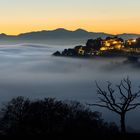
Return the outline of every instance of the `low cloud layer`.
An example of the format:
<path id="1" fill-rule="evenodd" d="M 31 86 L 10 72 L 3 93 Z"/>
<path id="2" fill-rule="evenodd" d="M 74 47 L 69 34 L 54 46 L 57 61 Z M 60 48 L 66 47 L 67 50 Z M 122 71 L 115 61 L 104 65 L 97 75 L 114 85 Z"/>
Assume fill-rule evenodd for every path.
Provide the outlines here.
<path id="1" fill-rule="evenodd" d="M 58 99 L 67 100 L 76 100 L 80 101 L 84 103 L 91 103 L 96 101 L 97 99 L 95 83 L 95 80 L 99 82 L 102 87 L 105 87 L 105 81 L 112 81 L 115 85 L 123 78 L 128 76 L 132 79 L 134 88 L 140 85 L 139 72 L 139 68 L 134 65 L 128 64 L 124 64 L 125 59 L 120 58 L 118 59 L 113 58 L 107 59 L 108 58 L 88 59 L 81 59 L 58 57 L 53 57 L 51 54 L 57 50 L 63 50 L 64 48 L 56 46 L 50 46 L 38 44 L 24 44 L 20 45 L 8 45 L 0 46 L 0 103 L 5 102 L 10 99 L 17 96 L 24 96 L 29 97 L 34 99 L 38 98 L 49 97 L 53 97 Z M 127 119 L 130 126 L 140 129 L 139 125 L 136 125 L 140 123 L 139 119 L 140 109 L 136 116 L 135 113 L 131 113 Z M 103 112 L 105 119 L 109 120 L 116 121 L 117 117 L 110 112 L 103 109 L 98 109 Z M 96 107 L 94 110 L 98 110 Z"/>

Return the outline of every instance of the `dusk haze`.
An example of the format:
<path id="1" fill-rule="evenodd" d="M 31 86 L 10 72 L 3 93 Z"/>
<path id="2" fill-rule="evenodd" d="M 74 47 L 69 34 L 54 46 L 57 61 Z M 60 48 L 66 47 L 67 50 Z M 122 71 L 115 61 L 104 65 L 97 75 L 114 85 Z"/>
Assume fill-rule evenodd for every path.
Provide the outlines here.
<path id="1" fill-rule="evenodd" d="M 95 140 L 135 140 L 140 139 L 140 27 L 140 0 L 0 0 L 0 137 L 36 137 L 48 139 L 68 138 L 75 139 L 89 138 Z"/>
<path id="2" fill-rule="evenodd" d="M 82 28 L 94 32 L 104 32 L 113 34 L 128 33 L 140 33 L 140 29 L 136 27 L 140 25 L 140 0 L 4 0 L 0 2 L 0 15 L 1 19 L 0 26 L 0 32 L 8 34 L 13 35 L 26 32 L 43 30 L 60 28 L 64 28 L 74 30 L 78 28 Z"/>

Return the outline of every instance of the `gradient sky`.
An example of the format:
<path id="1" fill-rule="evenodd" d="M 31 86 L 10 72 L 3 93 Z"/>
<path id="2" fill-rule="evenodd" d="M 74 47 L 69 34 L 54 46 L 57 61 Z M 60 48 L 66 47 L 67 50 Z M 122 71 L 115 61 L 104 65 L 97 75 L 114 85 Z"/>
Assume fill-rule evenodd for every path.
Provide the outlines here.
<path id="1" fill-rule="evenodd" d="M 0 32 L 8 34 L 18 34 L 24 32 L 43 30 L 49 30 L 57 28 L 64 28 L 74 30 L 78 28 L 82 28 L 89 31 L 100 32 L 104 32 L 116 34 L 119 33 L 140 33 L 140 0 L 0 0 Z"/>

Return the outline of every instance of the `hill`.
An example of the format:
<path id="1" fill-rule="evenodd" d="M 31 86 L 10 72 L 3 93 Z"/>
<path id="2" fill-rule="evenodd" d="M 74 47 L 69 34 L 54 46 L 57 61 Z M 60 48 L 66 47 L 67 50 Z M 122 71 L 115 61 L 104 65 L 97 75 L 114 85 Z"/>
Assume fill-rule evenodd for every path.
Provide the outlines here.
<path id="1" fill-rule="evenodd" d="M 56 44 L 65 41 L 66 44 L 80 44 L 86 42 L 86 40 L 92 38 L 94 39 L 99 37 L 104 38 L 108 37 L 109 36 L 113 36 L 112 34 L 108 34 L 103 32 L 89 32 L 85 30 L 81 29 L 78 29 L 74 31 L 63 29 L 65 28 L 59 28 L 55 30 L 47 30 L 32 32 L 24 33 L 17 35 L 9 35 L 3 34 L 5 33 L 0 34 L 0 41 L 25 41 L 25 40 L 29 42 L 44 41 L 51 44 L 52 43 Z M 124 39 L 132 38 L 136 38 L 140 37 L 140 34 L 128 34 L 124 33 L 126 34 L 118 34 L 118 36 Z"/>

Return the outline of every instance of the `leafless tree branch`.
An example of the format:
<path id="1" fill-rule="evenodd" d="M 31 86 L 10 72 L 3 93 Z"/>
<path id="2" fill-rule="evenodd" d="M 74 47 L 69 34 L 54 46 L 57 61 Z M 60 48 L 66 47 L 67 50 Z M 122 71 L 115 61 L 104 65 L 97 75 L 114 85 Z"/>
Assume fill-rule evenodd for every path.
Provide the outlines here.
<path id="1" fill-rule="evenodd" d="M 120 84 L 116 86 L 119 92 L 118 93 L 117 92 L 115 97 L 115 90 L 112 87 L 112 83 L 108 82 L 106 83 L 108 83 L 107 87 L 107 91 L 103 90 L 98 84 L 96 81 L 97 91 L 97 92 L 99 96 L 99 101 L 101 101 L 97 104 L 89 104 L 92 106 L 96 106 L 106 108 L 114 112 L 115 112 L 121 116 L 121 127 L 123 132 L 125 132 L 125 118 L 126 112 L 127 112 L 136 108 L 139 106 L 140 106 L 140 103 L 135 103 L 135 100 L 140 97 L 140 90 L 135 93 L 133 93 L 132 88 L 132 84 L 128 77 L 125 79 L 121 80 Z"/>

